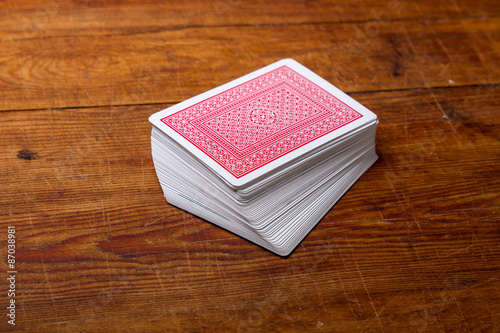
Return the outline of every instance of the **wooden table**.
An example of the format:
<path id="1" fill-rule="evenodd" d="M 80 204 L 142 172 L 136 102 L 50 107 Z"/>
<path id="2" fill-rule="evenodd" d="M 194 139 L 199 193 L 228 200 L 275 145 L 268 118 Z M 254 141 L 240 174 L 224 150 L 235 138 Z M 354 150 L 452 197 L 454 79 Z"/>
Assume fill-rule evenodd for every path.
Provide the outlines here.
<path id="1" fill-rule="evenodd" d="M 500 111 L 500 2 L 496 0 L 412 1 L 246 1 L 238 0 L 198 1 L 125 1 L 9 0 L 0 2 L 0 226 L 2 297 L 0 331 L 54 332 L 500 332 Z M 380 121 L 376 142 L 380 159 L 343 197 L 288 258 L 282 258 L 213 225 L 165 203 L 151 159 L 148 115 L 283 58 L 294 58 L 346 92 L 378 115 Z M 9 225 L 15 227 L 15 263 L 7 265 Z M 15 301 L 15 326 L 8 323 L 9 303 Z M 7 291 L 13 274 L 15 297 Z"/>

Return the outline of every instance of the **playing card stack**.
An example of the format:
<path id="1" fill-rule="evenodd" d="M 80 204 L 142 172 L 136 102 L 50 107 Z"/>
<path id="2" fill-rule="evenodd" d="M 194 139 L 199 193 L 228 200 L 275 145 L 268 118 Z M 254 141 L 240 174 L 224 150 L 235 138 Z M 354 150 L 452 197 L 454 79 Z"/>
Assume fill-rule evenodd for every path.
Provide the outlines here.
<path id="1" fill-rule="evenodd" d="M 352 185 L 377 159 L 374 141 L 377 123 L 376 115 L 329 83 L 294 60 L 285 59 L 152 115 L 152 155 L 157 174 L 167 202 L 243 237 L 279 255 L 288 255 Z"/>

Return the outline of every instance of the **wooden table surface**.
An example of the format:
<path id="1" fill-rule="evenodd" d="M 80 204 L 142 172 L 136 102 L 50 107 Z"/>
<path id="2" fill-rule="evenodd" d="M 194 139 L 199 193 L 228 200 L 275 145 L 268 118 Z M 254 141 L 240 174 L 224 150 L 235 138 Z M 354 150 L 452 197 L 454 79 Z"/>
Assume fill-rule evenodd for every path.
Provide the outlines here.
<path id="1" fill-rule="evenodd" d="M 253 1 L 231 0 L 203 1 L 126 1 L 8 0 L 0 2 L 0 247 L 1 267 L 0 331 L 55 332 L 500 332 L 500 53 L 500 4 L 499 0 L 405 1 Z M 151 159 L 149 115 L 283 58 L 294 58 L 378 114 L 380 120 L 376 141 L 379 159 L 351 188 L 289 257 L 282 258 L 165 202 Z M 15 262 L 9 269 L 7 260 L 9 226 L 15 227 Z M 8 323 L 9 303 L 15 301 L 15 326 Z M 10 271 L 15 271 L 14 295 L 8 296 Z"/>

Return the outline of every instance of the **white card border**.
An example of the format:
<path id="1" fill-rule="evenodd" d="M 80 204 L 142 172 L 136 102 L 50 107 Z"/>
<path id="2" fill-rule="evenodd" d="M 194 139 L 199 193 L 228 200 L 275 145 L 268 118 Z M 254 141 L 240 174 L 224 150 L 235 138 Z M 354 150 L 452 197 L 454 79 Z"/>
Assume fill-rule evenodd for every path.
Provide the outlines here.
<path id="1" fill-rule="evenodd" d="M 223 179 L 230 185 L 235 188 L 241 188 L 268 173 L 277 167 L 294 159 L 360 126 L 362 126 L 376 120 L 377 116 L 372 112 L 336 87 L 325 80 L 293 59 L 283 59 L 232 81 L 222 85 L 158 112 L 149 117 L 150 122 L 194 155 Z M 354 121 L 284 155 L 239 178 L 237 178 L 198 148 L 160 120 L 166 117 L 218 94 L 278 68 L 285 65 L 316 84 L 361 114 L 363 116 Z"/>

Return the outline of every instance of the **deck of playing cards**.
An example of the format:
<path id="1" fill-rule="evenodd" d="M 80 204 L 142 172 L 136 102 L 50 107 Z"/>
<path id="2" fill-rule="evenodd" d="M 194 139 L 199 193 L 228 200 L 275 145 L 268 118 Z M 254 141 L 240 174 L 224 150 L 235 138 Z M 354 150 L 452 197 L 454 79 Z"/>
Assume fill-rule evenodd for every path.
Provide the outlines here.
<path id="1" fill-rule="evenodd" d="M 243 237 L 279 255 L 288 255 L 352 185 L 378 159 L 375 150 L 376 115 L 323 79 L 294 60 L 287 58 L 152 115 L 149 120 L 153 124 L 152 137 L 152 155 L 157 174 L 167 202 Z"/>

